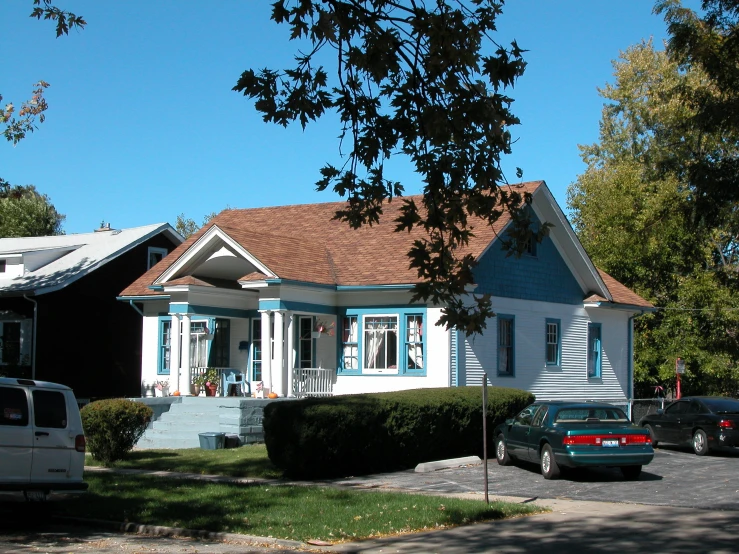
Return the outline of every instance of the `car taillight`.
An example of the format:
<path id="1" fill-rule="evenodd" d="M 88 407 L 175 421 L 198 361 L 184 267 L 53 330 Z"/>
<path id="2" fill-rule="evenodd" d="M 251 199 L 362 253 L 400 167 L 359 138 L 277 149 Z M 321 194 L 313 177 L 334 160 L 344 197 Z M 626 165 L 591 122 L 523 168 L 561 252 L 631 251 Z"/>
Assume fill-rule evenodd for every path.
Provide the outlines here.
<path id="1" fill-rule="evenodd" d="M 75 450 L 78 452 L 84 453 L 86 449 L 86 440 L 84 435 L 77 435 L 75 438 Z"/>
<path id="2" fill-rule="evenodd" d="M 734 429 L 735 425 L 733 421 L 729 420 L 722 420 L 718 423 L 719 428 L 726 429 Z"/>
<path id="3" fill-rule="evenodd" d="M 604 440 L 618 440 L 620 445 L 635 444 L 651 444 L 651 437 L 647 434 L 632 434 L 628 435 L 579 435 L 565 436 L 563 439 L 563 445 L 587 445 L 602 446 Z"/>

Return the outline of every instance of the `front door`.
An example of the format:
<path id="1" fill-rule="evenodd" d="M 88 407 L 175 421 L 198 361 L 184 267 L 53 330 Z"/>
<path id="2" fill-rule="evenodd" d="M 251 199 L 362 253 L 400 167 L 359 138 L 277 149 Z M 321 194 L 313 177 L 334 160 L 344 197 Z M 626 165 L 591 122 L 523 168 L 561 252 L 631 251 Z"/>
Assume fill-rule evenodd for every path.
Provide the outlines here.
<path id="1" fill-rule="evenodd" d="M 26 483 L 30 480 L 33 442 L 32 426 L 29 417 L 29 409 L 27 393 L 25 389 L 14 387 L 1 386 L 0 391 L 0 442 L 0 481 Z"/>
<path id="2" fill-rule="evenodd" d="M 75 450 L 75 439 L 76 433 L 70 430 L 65 391 L 34 389 L 32 393 L 33 405 L 33 458 L 31 468 L 31 477 L 34 482 L 55 481 L 64 481 L 71 472 L 71 466 L 72 454 Z"/>
<path id="3" fill-rule="evenodd" d="M 314 342 L 312 337 L 313 325 L 313 318 L 309 316 L 300 316 L 298 330 L 298 346 L 297 367 L 303 369 L 312 368 L 314 364 L 313 346 Z"/>
<path id="4" fill-rule="evenodd" d="M 533 405 L 526 408 L 514 418 L 512 425 L 509 427 L 507 445 L 509 453 L 514 457 L 523 460 L 528 460 L 528 445 L 532 419 L 535 412 L 539 406 Z"/>

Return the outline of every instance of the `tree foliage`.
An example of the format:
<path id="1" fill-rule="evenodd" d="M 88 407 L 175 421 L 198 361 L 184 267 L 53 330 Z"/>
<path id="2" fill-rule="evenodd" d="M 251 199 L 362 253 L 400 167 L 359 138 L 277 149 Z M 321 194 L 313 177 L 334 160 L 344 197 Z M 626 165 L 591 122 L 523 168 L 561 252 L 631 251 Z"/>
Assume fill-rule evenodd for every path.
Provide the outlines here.
<path id="1" fill-rule="evenodd" d="M 575 229 L 596 264 L 649 299 L 661 310 L 636 320 L 635 355 L 636 395 L 649 394 L 652 385 L 674 383 L 675 357 L 686 359 L 685 389 L 693 393 L 739 393 L 739 336 L 739 297 L 736 293 L 738 262 L 736 249 L 739 232 L 735 203 L 724 201 L 721 207 L 713 207 L 710 219 L 702 213 L 705 197 L 692 172 L 708 153 L 723 150 L 727 156 L 736 156 L 739 146 L 726 144 L 723 132 L 708 133 L 692 126 L 698 109 L 682 99 L 687 90 L 707 96 L 719 94 L 709 76 L 700 68 L 682 66 L 648 42 L 629 48 L 614 65 L 615 83 L 599 91 L 606 100 L 601 118 L 599 143 L 580 147 L 587 169 L 567 191 Z"/>
<path id="2" fill-rule="evenodd" d="M 46 236 L 63 234 L 62 227 L 65 216 L 57 212 L 47 195 L 39 193 L 33 185 L 21 186 L 12 186 L 0 178 L 0 238 L 14 237 Z"/>
<path id="3" fill-rule="evenodd" d="M 218 214 L 213 212 L 204 216 L 202 225 L 199 225 L 191 218 L 186 217 L 184 213 L 179 214 L 176 218 L 175 229 L 179 234 L 186 238 L 187 238 L 199 230 L 201 226 L 205 225 Z M 231 209 L 228 205 L 225 209 Z"/>
<path id="4" fill-rule="evenodd" d="M 670 37 L 667 50 L 671 60 L 685 71 L 700 70 L 707 80 L 706 86 L 699 88 L 684 87 L 676 89 L 673 94 L 693 112 L 682 124 L 686 131 L 700 132 L 720 138 L 712 146 L 701 151 L 685 168 L 685 177 L 696 194 L 695 203 L 696 215 L 712 224 L 722 217 L 724 211 L 739 199 L 739 161 L 735 147 L 739 138 L 739 0 L 702 0 L 703 17 L 681 5 L 680 0 L 657 0 L 654 12 L 664 15 Z"/>
<path id="5" fill-rule="evenodd" d="M 481 331 L 493 313 L 489 296 L 475 296 L 472 305 L 463 303 L 467 286 L 471 284 L 475 259 L 460 254 L 474 232 L 468 220 L 477 216 L 491 225 L 508 209 L 515 220 L 510 252 L 514 254 L 531 234 L 526 204 L 530 199 L 499 185 L 506 184 L 499 159 L 511 149 L 510 127 L 520 122 L 510 110 L 512 99 L 504 93 L 524 71 L 523 50 L 514 42 L 506 49 L 492 39 L 503 2 L 491 0 L 445 1 L 426 2 L 414 0 L 278 0 L 273 4 L 272 19 L 291 28 L 291 38 L 308 46 L 295 56 L 295 67 L 283 70 L 244 70 L 234 89 L 253 99 L 265 121 L 285 126 L 296 121 L 303 127 L 330 111 L 336 112 L 341 120 L 340 144 L 348 153 L 342 165 L 325 164 L 316 187 L 320 190 L 331 188 L 348 202 L 335 216 L 354 228 L 379 222 L 384 201 L 401 196 L 405 187 L 386 173 L 386 161 L 397 154 L 409 157 L 424 184 L 421 204 L 405 198 L 395 231 L 408 231 L 420 225 L 426 232 L 423 240 L 416 240 L 409 253 L 410 267 L 416 268 L 421 281 L 414 289 L 414 299 L 446 306 L 440 323 L 464 329 L 468 334 Z M 333 67 L 329 72 L 319 62 L 325 58 Z"/>

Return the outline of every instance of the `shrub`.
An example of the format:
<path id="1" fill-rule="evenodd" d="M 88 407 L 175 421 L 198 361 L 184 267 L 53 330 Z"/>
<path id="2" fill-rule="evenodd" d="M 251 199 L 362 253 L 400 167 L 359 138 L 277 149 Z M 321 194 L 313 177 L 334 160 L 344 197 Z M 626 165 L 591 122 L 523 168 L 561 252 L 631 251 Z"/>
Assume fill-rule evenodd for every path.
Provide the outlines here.
<path id="1" fill-rule="evenodd" d="M 291 478 L 318 478 L 347 476 L 412 468 L 422 462 L 473 455 L 482 455 L 482 392 L 480 387 L 420 389 L 398 392 L 341 396 L 272 403 L 265 407 L 263 424 L 269 459 Z M 492 447 L 494 426 L 513 416 L 534 400 L 534 396 L 526 391 L 489 386 L 487 421 L 488 445 Z"/>
<path id="2" fill-rule="evenodd" d="M 143 434 L 153 414 L 153 410 L 145 404 L 125 399 L 111 399 L 92 402 L 81 409 L 81 415 L 86 438 L 87 447 L 92 456 L 106 466 L 110 466 L 114 462 L 125 458 Z"/>

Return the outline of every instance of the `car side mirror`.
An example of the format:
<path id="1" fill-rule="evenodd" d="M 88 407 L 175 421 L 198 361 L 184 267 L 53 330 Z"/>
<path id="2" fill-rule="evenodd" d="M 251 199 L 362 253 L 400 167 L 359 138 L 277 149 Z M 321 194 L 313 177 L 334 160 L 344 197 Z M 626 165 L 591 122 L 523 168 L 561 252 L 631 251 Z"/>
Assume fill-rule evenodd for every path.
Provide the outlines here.
<path id="1" fill-rule="evenodd" d="M 509 426 L 513 424 L 514 420 L 515 419 L 510 418 L 505 420 L 505 425 Z"/>
<path id="2" fill-rule="evenodd" d="M 664 412 L 664 410 L 660 408 L 661 409 L 657 409 L 656 414 L 658 415 L 662 415 Z"/>

